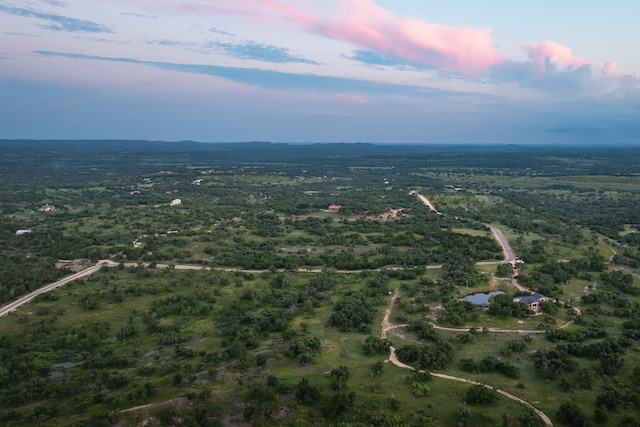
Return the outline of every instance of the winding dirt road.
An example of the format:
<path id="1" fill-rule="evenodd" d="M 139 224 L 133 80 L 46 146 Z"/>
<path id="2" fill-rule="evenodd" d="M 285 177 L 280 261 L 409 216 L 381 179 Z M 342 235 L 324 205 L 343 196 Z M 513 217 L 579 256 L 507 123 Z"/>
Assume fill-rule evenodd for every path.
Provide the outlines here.
<path id="1" fill-rule="evenodd" d="M 428 372 L 430 376 L 448 380 L 476 385 L 480 385 L 486 388 L 493 390 L 502 395 L 525 406 L 530 409 L 540 417 L 547 426 L 553 426 L 552 422 L 546 414 L 528 402 L 508 392 L 474 380 L 449 375 L 440 373 Z M 387 332 L 393 329 L 408 325 L 395 325 L 391 323 L 389 319 L 393 306 L 398 295 L 397 287 L 394 293 L 387 308 L 382 322 L 381 335 L 383 339 L 387 337 Z M 398 360 L 395 352 L 395 348 L 391 345 L 388 361 L 400 368 L 415 371 L 414 367 L 405 364 Z M 520 332 L 518 331 L 503 331 L 497 330 L 501 332 Z M 417 372 L 425 373 L 427 371 L 421 370 Z"/>

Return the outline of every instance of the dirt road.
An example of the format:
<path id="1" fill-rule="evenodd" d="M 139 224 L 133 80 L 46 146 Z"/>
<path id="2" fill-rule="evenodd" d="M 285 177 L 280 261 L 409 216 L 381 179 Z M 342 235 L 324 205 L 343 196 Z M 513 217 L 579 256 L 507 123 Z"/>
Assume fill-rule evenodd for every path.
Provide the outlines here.
<path id="1" fill-rule="evenodd" d="M 529 408 L 541 418 L 547 426 L 553 426 L 553 424 L 548 416 L 543 412 L 528 402 L 512 394 L 505 391 L 480 382 L 465 378 L 458 377 L 440 373 L 428 372 L 433 377 L 476 385 L 480 385 L 486 388 L 494 390 L 498 393 Z M 393 306 L 398 295 L 397 287 L 391 299 L 382 322 L 381 335 L 383 339 L 387 337 L 387 332 L 392 329 L 407 325 L 394 325 L 389 320 Z M 391 346 L 388 361 L 400 368 L 415 371 L 416 369 L 399 361 L 395 353 L 395 347 Z M 517 331 L 495 330 L 493 332 L 525 332 L 529 333 L 534 332 L 538 333 L 543 331 Z M 438 329 L 452 329 L 446 328 L 438 327 Z M 422 370 L 418 371 L 423 373 L 427 371 Z"/>

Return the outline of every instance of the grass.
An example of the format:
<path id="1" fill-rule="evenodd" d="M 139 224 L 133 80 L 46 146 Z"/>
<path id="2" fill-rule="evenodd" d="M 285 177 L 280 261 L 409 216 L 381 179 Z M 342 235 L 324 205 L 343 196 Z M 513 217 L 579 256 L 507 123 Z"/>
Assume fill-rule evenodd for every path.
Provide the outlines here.
<path id="1" fill-rule="evenodd" d="M 342 332 L 326 324 L 333 307 L 331 302 L 315 309 L 313 314 L 297 316 L 291 326 L 301 336 L 320 336 L 323 348 L 314 356 L 314 363 L 302 365 L 282 353 L 283 343 L 278 341 L 272 344 L 263 344 L 250 352 L 249 361 L 253 359 L 252 354 L 260 350 L 273 350 L 269 353 L 269 371 L 284 383 L 293 386 L 303 377 L 320 386 L 326 399 L 334 393 L 329 386 L 331 381 L 326 373 L 342 365 L 348 366 L 352 374 L 348 384 L 358 397 L 356 408 L 363 410 L 374 408 L 388 415 L 415 413 L 429 408 L 428 412 L 436 416 L 435 425 L 449 425 L 455 416 L 469 386 L 435 380 L 431 382 L 432 396 L 428 398 L 415 398 L 410 383 L 411 373 L 386 364 L 380 377 L 371 376 L 370 367 L 374 362 L 386 359 L 386 355 L 368 357 L 363 354 L 361 347 L 367 335 L 356 332 Z M 188 292 L 209 282 L 206 272 L 166 272 L 149 269 L 150 277 L 139 277 L 135 269 L 107 269 L 80 282 L 72 283 L 55 291 L 56 301 L 39 301 L 23 306 L 11 315 L 1 320 L 3 327 L 15 334 L 26 334 L 40 318 L 46 319 L 59 307 L 66 307 L 52 324 L 63 330 L 83 325 L 92 325 L 97 322 L 112 325 L 108 336 L 112 336 L 132 318 L 139 331 L 136 340 L 110 341 L 116 353 L 135 356 L 137 366 L 146 365 L 161 369 L 165 360 L 185 363 L 175 358 L 172 347 L 159 345 L 157 339 L 143 332 L 145 328 L 138 317 L 156 298 Z M 190 341 L 184 344 L 199 352 L 221 351 L 221 337 L 217 334 L 215 324 L 210 317 L 197 317 L 188 322 L 182 332 L 191 336 Z M 501 400 L 497 405 L 487 408 L 469 408 L 478 425 L 491 425 L 505 413 L 517 415 L 522 412 L 522 406 Z M 183 385 L 176 388 L 172 383 L 173 373 L 152 376 L 152 380 L 158 387 L 158 394 L 151 400 L 160 402 L 176 397 L 176 390 L 194 388 Z M 125 289 L 129 286 L 142 287 L 152 285 L 166 284 L 158 288 L 155 295 L 145 294 L 138 297 L 129 297 L 121 303 L 108 302 L 110 289 Z M 270 275 L 262 275 L 246 281 L 240 288 L 227 285 L 219 289 L 222 298 L 228 299 L 245 288 L 264 289 Z M 347 274 L 339 276 L 338 295 L 361 286 L 362 280 Z M 216 382 L 215 390 L 227 399 L 241 391 L 231 380 L 224 383 Z M 92 295 L 99 300 L 97 309 L 88 311 L 79 304 L 83 295 Z M 371 334 L 378 337 L 387 299 L 385 303 L 378 307 Z M 108 393 L 126 401 L 126 395 L 135 389 L 133 382 L 121 389 Z M 199 363 L 183 369 L 183 376 L 207 369 L 206 365 Z M 311 275 L 296 275 L 291 287 L 302 288 Z M 65 378 L 82 375 L 82 367 L 63 369 Z M 164 326 L 181 321 L 181 316 L 168 316 L 163 321 Z M 390 403 L 392 397 L 401 403 L 401 412 L 392 409 Z M 244 378 L 246 374 L 231 369 L 228 373 L 232 378 Z M 84 413 L 88 416 L 100 413 L 99 407 L 91 407 Z M 156 356 L 144 357 L 151 350 L 157 351 Z M 70 360 L 49 360 L 49 363 L 62 363 Z M 391 285 L 395 288 L 400 282 L 394 280 Z M 40 316 L 34 312 L 48 313 Z"/>
<path id="2" fill-rule="evenodd" d="M 257 335 L 257 348 L 250 349 L 243 363 L 224 359 L 225 340 L 215 316 L 247 290 L 254 290 L 258 296 L 243 306 L 243 314 L 258 315 L 269 298 L 304 291 L 312 275 L 290 272 L 294 280 L 285 291 L 274 290 L 268 285 L 274 274 L 256 274 L 236 286 L 236 276 L 218 272 L 144 271 L 148 276 L 129 270 L 111 269 L 56 290 L 57 301 L 40 300 L 22 307 L 15 313 L 0 320 L 0 327 L 5 333 L 41 345 L 40 351 L 52 344 L 52 338 L 36 332 L 39 323 L 46 323 L 53 330 L 68 330 L 69 344 L 80 339 L 81 328 L 104 322 L 112 325 L 107 337 L 92 354 L 111 346 L 115 352 L 133 358 L 135 369 L 146 364 L 158 369 L 175 362 L 185 377 L 208 368 L 211 373 L 206 379 L 220 402 L 242 402 L 250 386 L 271 374 L 292 388 L 304 377 L 322 389 L 324 406 L 333 394 L 327 372 L 345 364 L 352 373 L 347 385 L 357 394 L 355 410 L 401 417 L 407 423 L 420 411 L 430 412 L 437 418 L 428 425 L 446 426 L 457 424 L 456 416 L 469 385 L 433 378 L 429 383 L 432 392 L 429 398 L 415 398 L 411 390 L 412 373 L 385 362 L 381 376 L 371 376 L 370 366 L 388 355 L 364 356 L 361 347 L 368 334 L 344 332 L 326 325 L 335 303 L 348 291 L 362 289 L 368 277 L 360 274 L 337 274 L 337 285 L 311 313 L 288 307 L 295 315 L 290 325 L 298 338 L 318 336 L 323 343 L 313 362 L 301 365 L 296 359 L 286 355 L 289 344 L 278 331 Z M 159 182 L 151 191 L 164 203 L 174 196 L 165 191 L 177 192 L 186 204 L 181 209 L 148 209 L 157 202 L 135 205 L 130 200 L 105 199 L 111 188 L 94 184 L 86 189 L 65 188 L 45 192 L 50 202 L 65 208 L 45 215 L 34 211 L 38 204 L 29 203 L 11 215 L 34 228 L 49 223 L 64 224 L 65 234 L 82 233 L 109 237 L 110 244 L 130 245 L 135 237 L 155 231 L 180 229 L 180 234 L 153 242 L 156 252 L 190 251 L 189 260 L 209 258 L 204 248 L 225 243 L 233 246 L 236 236 L 255 243 L 265 240 L 244 228 L 242 220 L 228 233 L 205 242 L 197 241 L 198 230 L 210 228 L 200 223 L 198 217 L 210 207 L 196 193 L 227 188 L 217 176 L 207 176 L 202 188 L 177 186 L 178 176 Z M 499 191 L 530 191 L 532 195 L 546 194 L 577 201 L 585 197 L 606 197 L 614 201 L 625 196 L 625 191 L 637 191 L 640 177 L 583 176 L 579 177 L 507 176 L 451 173 L 446 181 L 464 187 L 462 192 L 443 192 L 426 186 L 423 191 L 439 210 L 460 212 L 478 222 L 486 210 L 491 223 L 502 229 L 516 250 L 534 240 L 546 240 L 551 259 L 577 259 L 585 256 L 591 247 L 608 260 L 614 253 L 614 244 L 585 230 L 578 244 L 567 244 L 559 237 L 545 231 L 521 233 L 500 223 L 493 210 L 513 209 Z M 577 400 L 591 412 L 597 395 L 607 381 L 626 381 L 640 363 L 635 342 L 624 356 L 625 364 L 618 378 L 598 377 L 592 390 L 559 391 L 558 379 L 542 379 L 536 374 L 530 352 L 555 346 L 537 333 L 524 352 L 505 356 L 499 351 L 521 333 L 479 333 L 473 342 L 458 346 L 455 360 L 443 372 L 488 383 L 526 399 L 553 417 L 560 403 Z M 176 357 L 173 345 L 160 346 L 158 336 L 148 333 L 140 317 L 157 298 L 188 293 L 200 287 L 217 294 L 212 313 L 200 316 L 167 315 L 160 321 L 163 326 L 183 324 L 182 332 L 191 336 L 185 346 L 216 355 L 213 363 L 198 355 L 191 358 Z M 277 174 L 260 174 L 257 169 L 247 169 L 247 173 L 234 174 L 233 180 L 253 186 L 240 193 L 243 206 L 224 216 L 210 215 L 211 223 L 232 217 L 243 217 L 270 203 L 267 192 L 299 185 L 293 191 L 311 191 L 309 184 L 323 184 L 315 193 L 332 194 L 350 189 L 336 185 L 356 183 L 353 177 L 339 177 L 333 185 L 321 178 L 305 178 L 304 184 L 296 177 Z M 519 365 L 522 377 L 513 380 L 497 373 L 485 374 L 462 372 L 459 359 L 472 357 L 477 360 L 491 355 Z M 523 406 L 500 397 L 498 404 L 487 407 L 471 406 L 469 425 L 501 425 L 503 413 L 517 416 L 523 412 Z M 160 387 L 152 401 L 168 400 L 206 387 L 200 383 L 172 385 L 173 372 L 147 376 Z M 479 320 L 467 326 L 537 330 L 544 316 L 519 319 L 494 317 L 481 312 Z M 278 245 L 285 253 L 303 245 L 318 253 L 326 249 L 312 233 L 294 229 L 294 224 Z M 454 296 L 496 289 L 514 291 L 508 280 L 492 277 L 497 266 L 480 266 L 475 268 L 486 277 L 486 283 L 470 288 L 458 287 Z M 608 334 L 619 338 L 624 320 L 610 315 L 615 308 L 602 303 L 600 313 L 585 312 L 584 321 L 603 320 Z M 325 415 L 320 406 L 308 407 L 298 404 L 289 396 L 278 396 L 279 404 L 291 408 L 291 419 L 318 420 Z M 126 395 L 148 378 L 125 370 L 130 384 L 108 392 L 122 399 L 116 410 L 132 406 Z M 600 280 L 597 272 L 589 279 L 572 279 L 562 285 L 562 300 L 582 296 L 584 286 Z M 403 310 L 400 303 L 412 301 L 402 290 L 403 282 L 419 286 L 420 278 L 409 280 L 390 280 L 389 289 L 400 287 L 401 292 L 390 318 L 394 323 Z M 35 351 L 44 365 L 72 360 L 80 353 Z M 403 327 L 389 333 L 396 346 L 417 342 L 428 346 Z M 477 236 L 489 235 L 449 216 L 454 232 Z M 133 339 L 119 340 L 115 335 L 131 318 L 139 332 Z M 378 337 L 388 297 L 377 307 L 370 334 Z M 120 304 L 113 301 L 109 293 L 113 289 L 142 288 L 142 295 L 127 294 Z M 435 314 L 440 301 L 431 301 L 429 308 L 406 315 L 411 322 Z M 340 231 L 342 216 L 318 210 L 312 215 L 335 220 L 333 231 Z M 87 403 L 88 408 L 75 410 L 85 416 L 100 414 L 106 406 Z M 95 311 L 82 308 L 83 294 L 95 297 L 99 303 Z M 256 366 L 256 352 L 269 350 L 266 370 Z M 598 370 L 599 361 L 576 357 L 579 366 Z M 552 317 L 556 327 L 571 319 L 564 309 Z M 85 374 L 82 366 L 65 369 L 65 379 Z M 440 270 L 430 268 L 421 277 L 432 280 L 440 278 Z M 83 392 L 72 405 L 84 405 L 90 396 Z M 81 198 L 87 189 L 96 199 L 89 203 Z M 130 415 L 141 424 L 145 419 L 145 412 Z M 532 212 L 530 220 L 543 225 L 549 218 L 536 218 Z M 391 397 L 401 402 L 398 411 L 390 407 Z M 442 337 L 453 337 L 461 333 L 440 331 Z M 426 171 L 423 175 L 443 179 L 442 175 Z M 632 225 L 627 225 L 622 236 L 635 231 Z M 156 356 L 143 357 L 150 349 L 159 351 Z M 219 371 L 225 372 L 225 380 L 215 379 Z M 169 219 L 159 224 L 156 220 L 165 214 Z M 380 245 L 360 246 L 354 249 L 371 249 Z M 299 246 L 294 239 L 311 239 Z M 614 425 L 623 415 L 612 414 Z M 576 324 L 567 330 L 576 331 L 583 327 Z M 540 266 L 527 264 L 524 268 L 534 270 Z M 64 399 L 51 400 L 62 407 Z M 192 202 L 202 211 L 191 210 Z M 628 297 L 629 301 L 638 302 L 638 297 Z M 367 167 L 352 169 L 365 172 Z M 87 208 L 91 215 L 81 214 Z"/>
<path id="3" fill-rule="evenodd" d="M 452 228 L 452 231 L 456 233 L 465 234 L 477 237 L 482 236 L 486 237 L 490 234 L 485 231 L 472 229 L 460 228 Z"/>

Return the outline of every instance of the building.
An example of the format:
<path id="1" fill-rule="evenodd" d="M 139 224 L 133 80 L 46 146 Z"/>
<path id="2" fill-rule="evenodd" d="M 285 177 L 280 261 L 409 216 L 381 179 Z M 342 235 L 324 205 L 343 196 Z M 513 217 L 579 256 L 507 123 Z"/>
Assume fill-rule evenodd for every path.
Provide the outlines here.
<path id="1" fill-rule="evenodd" d="M 181 199 L 175 199 L 170 202 L 170 206 L 177 206 L 181 204 Z"/>
<path id="2" fill-rule="evenodd" d="M 26 234 L 31 233 L 31 230 L 24 229 L 20 229 L 15 232 L 16 237 L 17 236 Z"/>
<path id="3" fill-rule="evenodd" d="M 39 206 L 39 211 L 46 212 L 53 211 L 56 209 L 54 205 L 46 204 Z"/>
<path id="4" fill-rule="evenodd" d="M 532 311 L 536 313 L 540 311 L 540 302 L 544 301 L 544 296 L 538 293 L 535 293 L 530 295 L 513 298 L 513 302 L 521 302 L 527 304 L 528 308 Z"/>
<path id="5" fill-rule="evenodd" d="M 339 212 L 339 210 L 343 207 L 340 205 L 335 205 L 333 204 L 328 206 L 328 211 L 331 212 L 335 213 Z"/>

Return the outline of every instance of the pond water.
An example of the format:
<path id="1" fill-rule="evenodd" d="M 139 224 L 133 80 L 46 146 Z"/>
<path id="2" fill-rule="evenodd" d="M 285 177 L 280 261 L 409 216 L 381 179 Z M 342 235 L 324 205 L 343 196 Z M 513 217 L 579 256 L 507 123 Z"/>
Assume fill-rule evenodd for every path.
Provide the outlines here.
<path id="1" fill-rule="evenodd" d="M 478 293 L 465 296 L 460 300 L 468 301 L 476 305 L 481 305 L 488 304 L 491 297 L 498 295 L 506 293 L 502 291 L 493 291 L 488 293 Z"/>

